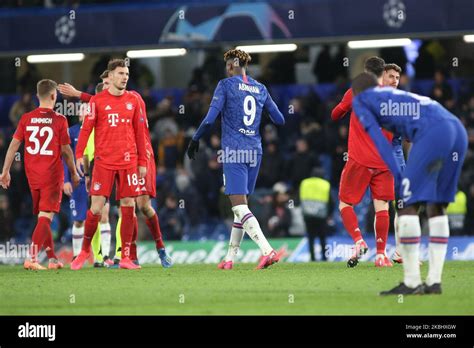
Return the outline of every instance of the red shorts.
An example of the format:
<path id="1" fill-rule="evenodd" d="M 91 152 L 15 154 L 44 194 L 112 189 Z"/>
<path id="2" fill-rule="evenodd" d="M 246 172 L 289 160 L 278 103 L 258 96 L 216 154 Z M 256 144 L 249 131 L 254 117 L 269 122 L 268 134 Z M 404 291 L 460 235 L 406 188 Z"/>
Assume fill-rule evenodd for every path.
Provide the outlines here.
<path id="1" fill-rule="evenodd" d="M 342 172 L 340 180 L 339 197 L 340 201 L 349 204 L 358 204 L 362 199 L 368 187 L 370 187 L 372 199 L 375 199 L 389 201 L 395 199 L 394 188 L 394 177 L 388 169 L 379 169 L 366 167 L 349 158 Z"/>
<path id="2" fill-rule="evenodd" d="M 116 183 L 116 199 L 118 200 L 129 197 L 137 197 L 139 190 L 139 180 L 137 167 L 134 167 L 126 169 L 116 169 L 116 170 L 104 168 L 97 163 L 95 163 L 93 170 L 90 191 L 90 195 L 103 196 L 109 198 L 115 180 Z"/>
<path id="3" fill-rule="evenodd" d="M 147 172 L 145 178 L 140 179 L 139 181 L 140 191 L 139 195 L 147 195 L 151 197 L 156 197 L 156 166 L 153 159 L 148 161 L 147 168 Z"/>
<path id="4" fill-rule="evenodd" d="M 53 212 L 57 213 L 60 211 L 60 207 L 62 198 L 63 188 L 63 182 L 42 187 L 37 189 L 30 188 L 33 204 L 33 214 L 38 215 L 40 211 L 47 212 Z"/>

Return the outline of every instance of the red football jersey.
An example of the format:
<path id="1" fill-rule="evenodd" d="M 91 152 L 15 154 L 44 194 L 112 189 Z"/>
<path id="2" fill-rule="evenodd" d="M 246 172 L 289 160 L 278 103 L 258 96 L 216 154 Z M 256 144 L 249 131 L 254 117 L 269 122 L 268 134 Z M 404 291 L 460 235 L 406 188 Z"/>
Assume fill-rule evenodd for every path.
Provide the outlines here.
<path id="1" fill-rule="evenodd" d="M 356 115 L 351 110 L 348 143 L 348 154 L 351 159 L 369 168 L 388 169 L 388 167 L 382 159 L 375 145 L 369 135 L 361 124 Z M 334 121 L 340 119 L 348 112 L 352 109 L 352 97 L 353 99 L 352 89 L 350 88 L 345 93 L 340 103 L 332 110 L 331 117 Z M 393 134 L 383 129 L 382 131 L 390 143 L 392 142 Z"/>
<path id="2" fill-rule="evenodd" d="M 146 112 L 146 108 L 145 103 L 142 98 L 140 94 L 136 91 L 129 91 L 136 96 L 139 100 L 142 111 L 145 118 L 146 123 L 145 125 L 146 145 L 146 149 L 151 153 L 150 158 L 154 158 L 154 154 L 153 149 L 151 143 L 151 139 L 149 131 L 149 126 Z M 85 102 L 89 102 L 92 97 L 90 94 L 82 92 L 80 97 L 81 101 Z"/>
<path id="3" fill-rule="evenodd" d="M 76 148 L 76 158 L 82 158 L 90 134 L 94 128 L 95 153 L 94 157 L 95 163 L 112 170 L 121 169 L 127 169 L 138 165 L 146 167 L 147 163 L 146 152 L 145 119 L 142 113 L 139 101 L 135 95 L 130 92 L 126 91 L 120 96 L 113 96 L 107 89 L 90 98 L 90 112 L 85 117 L 79 136 L 78 142 Z"/>
<path id="4" fill-rule="evenodd" d="M 64 181 L 64 172 L 61 154 L 61 146 L 70 144 L 70 141 L 66 117 L 47 108 L 38 108 L 28 113 L 24 114 L 21 118 L 15 133 L 13 137 L 18 140 L 24 142 L 24 158 L 26 175 L 31 188 L 35 189 Z"/>

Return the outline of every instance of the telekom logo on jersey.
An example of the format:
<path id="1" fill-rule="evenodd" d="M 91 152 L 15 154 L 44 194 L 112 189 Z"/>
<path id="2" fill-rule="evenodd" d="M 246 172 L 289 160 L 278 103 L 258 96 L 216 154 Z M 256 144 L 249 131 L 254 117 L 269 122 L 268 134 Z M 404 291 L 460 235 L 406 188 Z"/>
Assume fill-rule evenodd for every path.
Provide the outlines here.
<path id="1" fill-rule="evenodd" d="M 119 118 L 119 114 L 117 113 L 112 113 L 108 114 L 108 121 L 112 128 L 113 127 L 117 127 L 118 120 Z"/>

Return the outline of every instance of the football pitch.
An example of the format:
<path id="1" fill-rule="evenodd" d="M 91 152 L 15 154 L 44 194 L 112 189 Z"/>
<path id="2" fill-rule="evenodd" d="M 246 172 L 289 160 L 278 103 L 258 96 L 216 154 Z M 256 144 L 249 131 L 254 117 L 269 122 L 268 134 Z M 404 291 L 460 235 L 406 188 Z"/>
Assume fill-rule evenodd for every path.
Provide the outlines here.
<path id="1" fill-rule="evenodd" d="M 0 266 L 0 315 L 470 315 L 474 314 L 474 262 L 462 261 L 450 261 L 444 266 L 443 295 L 404 296 L 379 297 L 377 292 L 394 287 L 402 278 L 402 266 L 397 264 L 392 268 L 376 269 L 372 263 L 363 262 L 353 269 L 348 269 L 344 263 L 279 263 L 266 270 L 254 271 L 255 264 L 237 264 L 232 271 L 219 271 L 214 264 L 188 265 L 177 265 L 167 270 L 158 265 L 146 265 L 139 271 L 112 269 L 94 269 L 89 266 L 80 271 L 74 272 L 69 269 L 37 272 L 23 270 L 21 266 Z M 426 262 L 422 267 L 422 276 L 426 277 L 428 266 Z"/>

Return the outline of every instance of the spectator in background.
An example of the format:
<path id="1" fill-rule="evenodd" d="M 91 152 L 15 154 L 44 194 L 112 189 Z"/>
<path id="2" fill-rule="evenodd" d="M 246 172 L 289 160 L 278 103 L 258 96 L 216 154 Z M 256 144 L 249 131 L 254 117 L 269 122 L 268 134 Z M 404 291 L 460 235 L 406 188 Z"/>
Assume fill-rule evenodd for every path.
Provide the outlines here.
<path id="1" fill-rule="evenodd" d="M 165 199 L 164 207 L 160 209 L 158 213 L 160 220 L 160 225 L 164 240 L 180 240 L 184 233 L 184 229 L 187 224 L 187 217 L 184 208 L 179 206 L 176 196 L 173 194 L 169 194 Z"/>
<path id="2" fill-rule="evenodd" d="M 346 50 L 347 45 L 343 44 L 338 45 L 338 50 L 332 62 L 332 71 L 334 75 L 333 81 L 336 81 L 336 83 L 341 83 L 347 80 L 348 76 L 348 56 Z"/>
<path id="3" fill-rule="evenodd" d="M 263 214 L 267 217 L 263 220 L 267 222 L 267 232 L 269 237 L 273 238 L 284 237 L 288 237 L 292 219 L 291 212 L 288 207 L 289 200 L 288 189 L 284 183 L 279 182 L 274 185 L 273 190 L 273 195 L 271 203 L 266 208 L 266 212 Z"/>
<path id="4" fill-rule="evenodd" d="M 266 144 L 263 154 L 262 160 L 256 186 L 260 188 L 272 188 L 277 182 L 281 180 L 282 171 L 284 167 L 284 163 L 281 154 L 278 150 L 278 146 L 276 142 L 272 141 Z"/>
<path id="5" fill-rule="evenodd" d="M 27 92 L 21 95 L 20 99 L 15 102 L 12 106 L 9 112 L 9 118 L 11 123 L 13 127 L 17 127 L 19 121 L 22 115 L 35 109 L 36 107 L 31 94 Z"/>
<path id="6" fill-rule="evenodd" d="M 0 132 L 0 167 L 4 166 L 3 165 L 3 159 L 5 158 L 7 151 L 7 149 L 5 135 L 1 130 Z"/>
<path id="7" fill-rule="evenodd" d="M 164 134 L 160 137 L 159 141 L 158 150 L 158 166 L 164 167 L 167 170 L 175 170 L 180 162 L 181 154 L 183 151 L 184 138 L 182 132 L 180 131 L 175 134 L 173 130 L 169 128 L 163 128 Z"/>
<path id="8" fill-rule="evenodd" d="M 423 42 L 419 50 L 419 55 L 414 64 L 415 72 L 416 79 L 432 79 L 435 71 L 435 60 L 432 54 L 428 49 L 429 45 L 429 41 L 423 41 Z"/>
<path id="9" fill-rule="evenodd" d="M 348 126 L 345 124 L 341 124 L 335 129 L 331 127 L 331 132 L 335 136 L 329 136 L 330 142 L 329 146 L 332 162 L 331 185 L 334 187 L 339 187 L 339 180 L 343 169 L 348 158 L 348 148 L 347 144 L 348 134 Z"/>
<path id="10" fill-rule="evenodd" d="M 320 240 L 321 250 L 321 259 L 326 262 L 326 256 L 325 252 L 326 248 L 327 221 L 331 214 L 333 209 L 330 192 L 331 186 L 329 182 L 324 179 L 324 169 L 317 167 L 313 168 L 311 177 L 303 180 L 299 188 L 299 193 L 301 205 L 305 222 L 311 261 L 316 261 L 314 246 L 315 237 L 318 236 Z"/>
<path id="11" fill-rule="evenodd" d="M 318 83 L 329 83 L 334 81 L 336 75 L 334 73 L 331 68 L 330 68 L 333 64 L 330 52 L 330 46 L 327 44 L 322 46 L 323 47 L 314 63 L 313 68 L 313 73 Z M 342 61 L 341 64 L 342 66 Z"/>
<path id="12" fill-rule="evenodd" d="M 318 166 L 319 162 L 312 151 L 309 151 L 308 142 L 303 138 L 299 138 L 296 143 L 296 150 L 288 164 L 288 177 L 291 181 L 293 188 L 295 189 L 299 188 L 299 186 L 302 180 L 310 176 L 312 168 Z"/>
<path id="13" fill-rule="evenodd" d="M 175 177 L 176 190 L 175 194 L 177 198 L 178 202 L 182 202 L 184 207 L 185 213 L 189 220 L 190 226 L 195 226 L 200 223 L 202 223 L 206 217 L 205 206 L 201 197 L 198 193 L 187 172 L 180 170 Z"/>
<path id="14" fill-rule="evenodd" d="M 199 172 L 195 172 L 195 185 L 201 197 L 203 197 L 204 203 L 209 217 L 216 218 L 220 216 L 219 207 L 219 197 L 221 188 L 223 185 L 222 166 L 223 158 L 219 158 L 219 151 L 221 148 L 221 140 L 219 136 L 213 133 L 210 138 L 210 144 L 204 149 L 205 157 L 203 160 L 204 164 Z"/>
<path id="15" fill-rule="evenodd" d="M 452 111 L 454 104 L 454 97 L 452 88 L 446 80 L 445 75 L 443 71 L 437 68 L 434 75 L 434 85 L 430 94 L 430 98 L 434 99 L 447 108 Z"/>
<path id="16" fill-rule="evenodd" d="M 13 218 L 8 196 L 5 194 L 0 194 L 0 227 L 1 225 L 0 241 L 5 241 L 10 239 L 14 236 L 13 225 Z"/>
<path id="17" fill-rule="evenodd" d="M 41 76 L 36 65 L 28 63 L 29 62 L 24 62 L 23 65 L 26 71 L 23 74 L 18 80 L 18 84 L 22 93 L 29 93 L 36 90 L 36 85 L 39 80 L 41 80 Z"/>
<path id="18" fill-rule="evenodd" d="M 295 67 L 296 61 L 294 52 L 288 52 L 275 55 L 273 59 L 270 62 L 267 67 L 267 72 L 269 75 L 269 79 L 271 83 L 276 84 L 293 84 L 296 82 Z"/>

